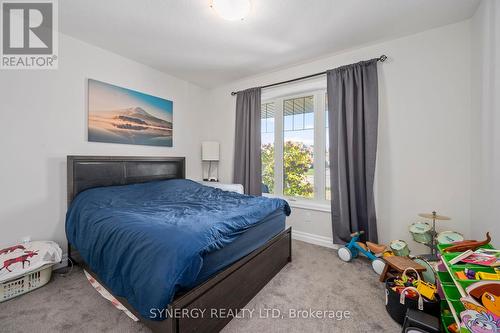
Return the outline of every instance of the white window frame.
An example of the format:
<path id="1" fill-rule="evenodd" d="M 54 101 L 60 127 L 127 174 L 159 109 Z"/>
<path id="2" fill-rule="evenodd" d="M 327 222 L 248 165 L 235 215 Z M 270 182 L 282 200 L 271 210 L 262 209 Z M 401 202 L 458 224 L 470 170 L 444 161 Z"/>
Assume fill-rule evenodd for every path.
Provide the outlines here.
<path id="1" fill-rule="evenodd" d="M 274 193 L 267 196 L 273 196 L 282 197 L 289 201 L 292 206 L 301 208 L 325 211 L 330 211 L 330 201 L 326 200 L 326 132 L 327 130 L 325 121 L 326 89 L 316 89 L 262 100 L 262 104 L 269 103 L 274 103 L 275 110 L 274 119 L 274 147 L 275 151 L 274 166 Z M 284 178 L 283 165 L 284 127 L 283 105 L 285 100 L 303 97 L 313 96 L 314 110 L 314 192 L 314 198 L 311 199 L 299 197 L 283 195 L 283 182 Z"/>

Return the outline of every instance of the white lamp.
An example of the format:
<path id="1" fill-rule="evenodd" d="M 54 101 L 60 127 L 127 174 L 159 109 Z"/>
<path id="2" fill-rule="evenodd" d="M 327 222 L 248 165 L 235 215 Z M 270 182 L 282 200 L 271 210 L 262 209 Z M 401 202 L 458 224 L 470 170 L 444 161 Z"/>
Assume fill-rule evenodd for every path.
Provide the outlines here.
<path id="1" fill-rule="evenodd" d="M 211 171 L 212 162 L 218 162 L 219 160 L 219 146 L 220 146 L 218 142 L 210 141 L 205 141 L 207 142 L 202 142 L 202 161 L 207 162 L 209 162 L 208 174 L 206 179 L 203 180 L 214 181 L 218 181 L 217 176 L 212 178 Z"/>

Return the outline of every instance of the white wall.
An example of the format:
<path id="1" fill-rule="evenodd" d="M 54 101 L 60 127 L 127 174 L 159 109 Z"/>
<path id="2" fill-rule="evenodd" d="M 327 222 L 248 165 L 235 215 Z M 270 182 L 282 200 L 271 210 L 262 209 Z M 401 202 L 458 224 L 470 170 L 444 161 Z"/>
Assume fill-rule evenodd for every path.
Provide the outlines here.
<path id="1" fill-rule="evenodd" d="M 407 229 L 408 224 L 417 220 L 416 213 L 434 209 L 453 218 L 452 222 L 446 222 L 441 229 L 460 231 L 468 237 L 482 238 L 482 231 L 489 230 L 498 235 L 499 191 L 500 144 L 497 89 L 499 75 L 498 56 L 499 6 L 489 0 L 485 0 L 472 20 L 428 31 L 407 37 L 379 43 L 233 83 L 208 91 L 125 58 L 63 35 L 60 39 L 60 68 L 55 71 L 1 71 L 0 76 L 0 122 L 3 126 L 0 136 L 1 145 L 0 178 L 0 246 L 17 241 L 22 237 L 30 235 L 35 239 L 54 239 L 65 247 L 64 216 L 66 209 L 66 154 L 187 156 L 187 177 L 201 178 L 200 140 L 215 140 L 221 143 L 220 179 L 224 182 L 231 182 L 232 174 L 234 131 L 234 98 L 228 94 L 232 91 L 297 77 L 384 54 L 390 56 L 386 63 L 379 65 L 380 80 L 380 115 L 376 194 L 380 241 L 387 242 L 393 239 L 410 239 Z M 86 78 L 96 79 L 174 100 L 174 148 L 94 143 L 86 142 Z M 289 222 L 302 238 L 312 234 L 325 245 L 331 238 L 330 213 L 295 208 Z M 426 249 L 410 241 L 415 254 Z M 471 89 L 471 63 L 473 67 Z"/>
<path id="2" fill-rule="evenodd" d="M 207 125 L 203 138 L 221 142 L 221 156 L 220 173 L 222 181 L 231 181 L 232 177 L 235 97 L 230 96 L 231 91 L 272 83 L 313 73 L 385 54 L 390 58 L 384 63 L 379 65 L 380 107 L 376 197 L 379 226 L 379 238 L 383 243 L 395 239 L 409 240 L 408 225 L 417 220 L 417 213 L 435 210 L 452 217 L 453 221 L 443 223 L 441 230 L 456 230 L 470 236 L 471 137 L 470 118 L 470 21 L 459 23 L 401 38 L 353 50 L 289 68 L 232 83 L 212 90 L 209 95 L 211 107 L 206 119 Z M 330 213 L 294 209 L 289 223 L 298 231 L 331 238 Z M 414 243 L 409 243 L 416 254 L 426 249 Z"/>
<path id="3" fill-rule="evenodd" d="M 500 3 L 494 0 L 483 0 L 471 21 L 472 53 L 471 59 L 472 63 L 472 116 L 471 120 L 473 136 L 472 157 L 472 217 L 471 232 L 473 238 L 484 239 L 484 233 L 489 230 L 492 235 L 494 244 L 500 246 L 500 148 L 500 97 L 499 93 L 500 85 Z"/>
<path id="4" fill-rule="evenodd" d="M 76 154 L 99 155 L 130 155 L 187 156 L 187 177 L 201 178 L 199 127 L 199 118 L 205 98 L 205 90 L 186 82 L 167 75 L 143 65 L 61 34 L 59 70 L 0 71 L 0 121 L 2 128 L 0 135 L 1 148 L 0 177 L 0 246 L 18 241 L 21 237 L 30 235 L 35 239 L 52 239 L 66 247 L 64 224 L 66 208 L 66 155 Z M 88 77 L 169 99 L 174 101 L 174 148 L 97 143 L 87 142 L 86 82 Z"/>

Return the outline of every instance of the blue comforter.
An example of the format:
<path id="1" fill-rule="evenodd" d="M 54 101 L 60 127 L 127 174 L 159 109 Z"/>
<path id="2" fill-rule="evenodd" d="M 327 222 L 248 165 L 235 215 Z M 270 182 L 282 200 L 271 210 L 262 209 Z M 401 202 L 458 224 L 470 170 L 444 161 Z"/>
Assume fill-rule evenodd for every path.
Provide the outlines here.
<path id="1" fill-rule="evenodd" d="M 156 315 L 171 302 L 177 290 L 192 287 L 203 264 L 203 255 L 221 248 L 235 240 L 237 236 L 278 209 L 282 209 L 287 216 L 291 210 L 285 200 L 243 195 L 204 186 L 189 180 L 170 180 L 131 185 L 95 188 L 80 193 L 74 200 L 68 210 L 66 220 L 66 232 L 69 242 L 77 248 L 85 261 L 115 295 L 123 297 L 145 318 L 164 319 Z"/>

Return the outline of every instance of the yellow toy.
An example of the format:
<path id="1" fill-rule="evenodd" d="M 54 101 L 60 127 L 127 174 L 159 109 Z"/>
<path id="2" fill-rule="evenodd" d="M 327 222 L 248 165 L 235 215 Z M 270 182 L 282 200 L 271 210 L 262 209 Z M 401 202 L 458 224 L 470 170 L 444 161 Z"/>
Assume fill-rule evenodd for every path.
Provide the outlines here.
<path id="1" fill-rule="evenodd" d="M 396 255 L 392 252 L 394 251 L 389 250 L 387 250 L 383 252 L 382 256 L 385 257 L 393 256 Z"/>
<path id="2" fill-rule="evenodd" d="M 419 280 L 418 282 L 417 289 L 420 294 L 432 301 L 437 290 L 437 288 L 434 284 Z"/>
<path id="3" fill-rule="evenodd" d="M 477 272 L 476 275 L 476 279 L 481 280 L 500 280 L 500 275 L 497 270 L 497 272 L 495 273 Z"/>

